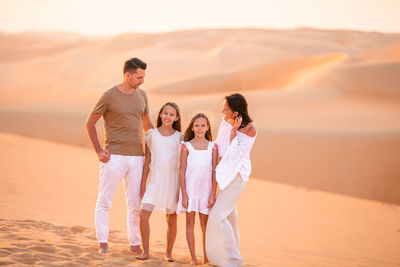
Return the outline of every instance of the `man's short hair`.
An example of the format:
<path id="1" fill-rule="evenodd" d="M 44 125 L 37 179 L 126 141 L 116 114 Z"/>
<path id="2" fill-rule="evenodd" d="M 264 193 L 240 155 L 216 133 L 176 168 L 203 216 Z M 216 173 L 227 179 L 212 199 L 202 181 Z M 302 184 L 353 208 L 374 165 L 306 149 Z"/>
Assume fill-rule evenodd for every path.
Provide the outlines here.
<path id="1" fill-rule="evenodd" d="M 125 61 L 123 69 L 123 73 L 125 74 L 127 72 L 133 73 L 134 71 L 135 73 L 138 68 L 145 70 L 147 68 L 147 64 L 139 59 L 140 58 L 132 58 Z"/>

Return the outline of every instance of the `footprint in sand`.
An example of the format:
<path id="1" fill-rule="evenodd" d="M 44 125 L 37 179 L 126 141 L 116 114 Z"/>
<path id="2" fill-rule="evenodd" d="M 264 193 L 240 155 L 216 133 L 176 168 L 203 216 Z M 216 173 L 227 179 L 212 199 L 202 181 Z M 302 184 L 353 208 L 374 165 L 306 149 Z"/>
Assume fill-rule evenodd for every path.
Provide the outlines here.
<path id="1" fill-rule="evenodd" d="M 57 255 L 68 258 L 72 258 L 74 256 L 70 253 L 66 252 L 58 252 Z"/>
<path id="2" fill-rule="evenodd" d="M 78 233 L 82 233 L 88 230 L 87 229 L 87 228 L 79 226 L 75 226 L 71 228 L 70 229 L 71 232 L 76 234 Z"/>
<path id="3" fill-rule="evenodd" d="M 0 257 L 4 257 L 9 255 L 13 253 L 12 252 L 1 249 L 0 252 Z"/>
<path id="4" fill-rule="evenodd" d="M 21 252 L 25 251 L 25 249 L 17 248 L 2 248 L 2 250 L 6 250 L 12 252 Z"/>
<path id="5" fill-rule="evenodd" d="M 40 229 L 47 230 L 49 230 L 53 225 L 49 223 L 45 222 L 39 222 L 38 227 L 39 225 Z"/>
<path id="6" fill-rule="evenodd" d="M 11 245 L 16 247 L 23 248 L 24 248 L 28 246 L 28 244 L 18 243 L 12 243 Z"/>
<path id="7" fill-rule="evenodd" d="M 15 264 L 15 262 L 7 261 L 0 261 L 0 266 L 5 266 L 13 264 Z"/>
<path id="8" fill-rule="evenodd" d="M 37 261 L 30 252 L 25 252 L 27 253 L 20 253 L 12 255 L 11 258 L 17 262 L 21 263 L 26 264 L 32 265 L 33 264 Z"/>
<path id="9" fill-rule="evenodd" d="M 45 246 L 37 246 L 29 247 L 29 249 L 36 251 L 48 253 L 56 253 L 58 250 L 53 247 L 53 245 L 49 245 Z"/>
<path id="10" fill-rule="evenodd" d="M 99 255 L 96 251 L 96 254 L 90 253 L 84 253 L 79 256 L 79 259 L 92 260 L 93 260 L 101 258 L 102 255 Z"/>
<path id="11" fill-rule="evenodd" d="M 65 243 L 76 244 L 78 242 L 75 238 L 71 237 L 63 237 L 62 239 L 64 244 Z"/>
<path id="12" fill-rule="evenodd" d="M 52 226 L 51 229 L 52 232 L 60 236 L 67 236 L 71 234 L 71 232 L 69 228 L 68 227 L 58 226 Z"/>
<path id="13" fill-rule="evenodd" d="M 58 245 L 58 247 L 69 250 L 69 251 L 74 253 L 77 254 L 82 252 L 82 250 L 79 246 L 69 245 Z"/>
<path id="14" fill-rule="evenodd" d="M 91 235 L 87 235 L 86 238 L 92 240 L 97 240 L 96 236 L 94 235 L 96 234 L 89 234 Z"/>
<path id="15" fill-rule="evenodd" d="M 23 241 L 33 240 L 31 238 L 21 237 L 17 237 L 16 240 Z"/>

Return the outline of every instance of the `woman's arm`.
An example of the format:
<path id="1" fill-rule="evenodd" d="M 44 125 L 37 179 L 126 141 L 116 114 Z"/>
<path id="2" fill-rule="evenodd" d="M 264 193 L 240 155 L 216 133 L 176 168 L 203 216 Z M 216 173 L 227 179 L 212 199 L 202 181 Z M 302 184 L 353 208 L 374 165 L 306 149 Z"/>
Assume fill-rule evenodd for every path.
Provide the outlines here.
<path id="1" fill-rule="evenodd" d="M 187 163 L 187 156 L 189 152 L 187 148 L 183 143 L 182 146 L 180 159 L 179 176 L 180 186 L 182 194 L 182 204 L 183 208 L 187 209 L 188 207 L 188 198 L 186 190 L 186 186 L 185 175 Z"/>
<path id="2" fill-rule="evenodd" d="M 216 172 L 215 170 L 218 163 L 218 147 L 215 143 L 212 153 L 212 187 L 211 194 L 209 197 L 208 204 L 208 208 L 210 208 L 214 205 L 216 197 L 217 186 L 216 177 Z"/>
<path id="3" fill-rule="evenodd" d="M 143 169 L 142 176 L 140 192 L 140 197 L 143 198 L 144 193 L 145 193 L 147 181 L 148 175 L 150 170 L 149 166 L 151 161 L 151 152 L 146 143 L 145 150 L 145 156 Z"/>

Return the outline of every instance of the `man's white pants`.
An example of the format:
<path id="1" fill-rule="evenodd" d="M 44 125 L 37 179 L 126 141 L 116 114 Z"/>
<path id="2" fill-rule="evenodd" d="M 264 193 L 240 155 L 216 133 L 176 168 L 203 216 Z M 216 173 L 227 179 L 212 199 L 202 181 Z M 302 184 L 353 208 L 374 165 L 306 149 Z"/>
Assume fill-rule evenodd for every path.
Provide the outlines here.
<path id="1" fill-rule="evenodd" d="M 109 222 L 109 209 L 112 205 L 112 201 L 117 188 L 122 178 L 124 179 L 124 187 L 127 206 L 127 229 L 129 244 L 132 246 L 136 246 L 141 244 L 139 225 L 140 192 L 140 188 L 144 161 L 144 156 L 128 156 L 112 154 L 110 160 L 106 163 L 100 163 L 100 176 L 98 198 L 97 198 L 95 214 L 96 234 L 99 243 L 107 243 L 109 232 L 108 226 Z"/>

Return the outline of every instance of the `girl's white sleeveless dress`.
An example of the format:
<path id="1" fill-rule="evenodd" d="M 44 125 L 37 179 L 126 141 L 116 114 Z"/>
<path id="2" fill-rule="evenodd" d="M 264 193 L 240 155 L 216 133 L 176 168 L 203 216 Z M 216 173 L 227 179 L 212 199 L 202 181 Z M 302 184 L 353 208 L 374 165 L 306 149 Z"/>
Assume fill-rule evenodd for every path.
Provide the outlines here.
<path id="1" fill-rule="evenodd" d="M 150 129 L 145 136 L 146 144 L 149 148 L 151 153 L 150 171 L 148 177 L 146 190 L 142 200 L 142 209 L 153 211 L 164 211 L 168 213 L 175 213 L 177 206 L 177 196 L 179 188 L 179 178 L 178 173 L 180 153 L 180 145 L 182 138 L 182 133 L 178 131 L 169 136 L 165 136 L 161 135 L 158 129 Z"/>
<path id="2" fill-rule="evenodd" d="M 187 158 L 187 162 L 185 175 L 186 185 L 186 189 L 188 196 L 188 209 L 183 208 L 182 203 L 182 194 L 181 189 L 178 204 L 177 213 L 184 212 L 189 212 L 196 211 L 208 215 L 210 211 L 208 207 L 208 200 L 212 190 L 212 155 L 215 142 L 209 142 L 206 150 L 197 150 L 188 142 L 183 142 L 189 151 Z"/>

